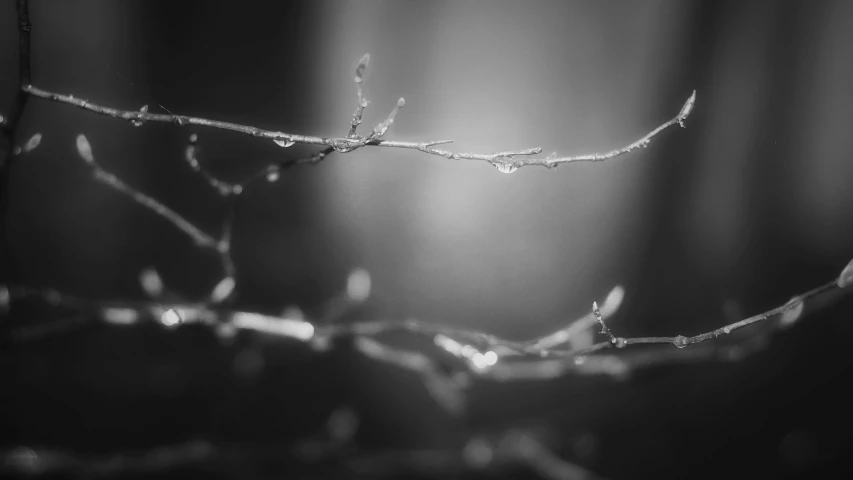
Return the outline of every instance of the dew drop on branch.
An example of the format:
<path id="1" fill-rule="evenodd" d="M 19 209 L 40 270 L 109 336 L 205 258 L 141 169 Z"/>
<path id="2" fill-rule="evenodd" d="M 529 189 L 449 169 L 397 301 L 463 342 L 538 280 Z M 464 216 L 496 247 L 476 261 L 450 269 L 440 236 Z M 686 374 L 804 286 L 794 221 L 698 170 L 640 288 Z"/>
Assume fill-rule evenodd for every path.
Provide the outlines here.
<path id="1" fill-rule="evenodd" d="M 92 164 L 95 162 L 90 144 L 85 135 L 81 133 L 77 136 L 76 141 L 76 145 L 78 153 L 85 162 Z"/>
<path id="2" fill-rule="evenodd" d="M 38 147 L 41 142 L 42 138 L 42 133 L 36 133 L 30 138 L 22 149 L 23 153 L 28 153 Z"/>
<path id="3" fill-rule="evenodd" d="M 275 144 L 279 146 L 279 147 L 286 148 L 293 146 L 295 142 L 288 138 L 285 138 L 281 139 L 275 139 L 273 140 Z"/>
<path id="4" fill-rule="evenodd" d="M 169 327 L 175 327 L 183 323 L 183 319 L 180 313 L 175 309 L 168 309 L 163 312 L 160 317 L 160 321 L 164 326 Z"/>
<path id="5" fill-rule="evenodd" d="M 498 171 L 505 174 L 509 174 L 515 172 L 518 168 L 514 166 L 509 164 L 501 163 L 495 163 L 494 165 Z"/>
<path id="6" fill-rule="evenodd" d="M 266 176 L 266 180 L 271 183 L 273 183 L 279 180 L 280 178 L 280 171 L 276 168 L 267 172 Z"/>

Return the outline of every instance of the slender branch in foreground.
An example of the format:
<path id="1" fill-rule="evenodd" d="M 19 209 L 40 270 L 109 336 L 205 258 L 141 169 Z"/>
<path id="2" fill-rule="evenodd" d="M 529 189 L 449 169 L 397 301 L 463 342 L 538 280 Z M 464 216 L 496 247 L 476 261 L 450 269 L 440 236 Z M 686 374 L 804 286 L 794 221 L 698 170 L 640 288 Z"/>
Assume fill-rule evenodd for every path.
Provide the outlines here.
<path id="1" fill-rule="evenodd" d="M 356 68 L 355 81 L 357 88 L 358 104 L 352 118 L 350 129 L 346 137 L 325 137 L 302 135 L 263 129 L 258 127 L 183 115 L 150 113 L 146 110 L 124 110 L 101 105 L 69 95 L 48 91 L 29 84 L 22 86 L 22 91 L 38 97 L 75 106 L 91 112 L 125 120 L 137 125 L 147 121 L 173 123 L 179 126 L 195 125 L 232 131 L 259 138 L 272 139 L 278 146 L 287 147 L 297 143 L 324 146 L 342 153 L 350 152 L 366 146 L 411 149 L 454 160 L 469 160 L 484 161 L 496 166 L 502 173 L 510 173 L 524 166 L 538 166 L 553 168 L 565 163 L 592 161 L 601 161 L 623 155 L 639 148 L 646 147 L 654 137 L 664 130 L 677 124 L 683 127 L 695 103 L 696 95 L 694 90 L 677 115 L 632 143 L 606 152 L 571 156 L 534 158 L 543 151 L 541 147 L 491 153 L 455 152 L 435 147 L 452 142 L 447 140 L 416 142 L 382 140 L 394 120 L 398 110 L 406 103 L 401 97 L 387 119 L 376 126 L 368 136 L 357 136 L 356 131 L 362 120 L 364 110 L 368 104 L 363 91 L 363 77 L 371 56 L 366 54 L 359 62 Z"/>

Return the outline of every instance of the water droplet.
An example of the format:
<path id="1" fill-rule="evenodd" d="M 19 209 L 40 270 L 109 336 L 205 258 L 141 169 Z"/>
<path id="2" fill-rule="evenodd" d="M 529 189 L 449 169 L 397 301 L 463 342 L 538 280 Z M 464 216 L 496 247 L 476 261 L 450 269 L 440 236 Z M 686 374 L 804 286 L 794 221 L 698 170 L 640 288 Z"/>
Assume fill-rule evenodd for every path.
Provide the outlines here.
<path id="1" fill-rule="evenodd" d="M 131 123 L 134 127 L 140 127 L 143 125 L 144 121 L 139 119 L 133 119 L 132 118 Z"/>
<path id="2" fill-rule="evenodd" d="M 189 136 L 189 141 L 191 144 L 195 144 L 198 140 L 198 138 L 197 134 L 194 133 Z"/>
<path id="3" fill-rule="evenodd" d="M 397 106 L 399 108 L 403 107 L 405 104 L 405 99 L 402 97 L 398 99 Z"/>
<path id="4" fill-rule="evenodd" d="M 681 335 L 679 335 L 673 339 L 672 343 L 675 347 L 679 348 L 683 348 L 687 346 L 688 344 L 688 338 Z"/>
<path id="5" fill-rule="evenodd" d="M 285 148 L 293 146 L 296 143 L 288 138 L 283 138 L 285 139 L 275 139 L 273 140 L 275 144 L 281 147 Z"/>
<path id="6" fill-rule="evenodd" d="M 179 325 L 183 322 L 183 319 L 179 312 L 175 309 L 168 309 L 162 313 L 160 317 L 160 321 L 164 326 L 169 327 L 175 327 Z"/>
<path id="7" fill-rule="evenodd" d="M 273 169 L 268 172 L 266 176 L 266 180 L 271 183 L 273 183 L 279 180 L 280 176 L 280 171 L 277 169 Z"/>
<path id="8" fill-rule="evenodd" d="M 616 338 L 613 344 L 616 348 L 623 348 L 628 345 L 626 339 L 622 338 Z"/>
<path id="9" fill-rule="evenodd" d="M 143 114 L 148 112 L 148 105 L 146 104 L 141 107 L 139 111 L 141 112 L 139 113 L 143 113 Z"/>
<path id="10" fill-rule="evenodd" d="M 22 148 L 23 153 L 27 153 L 33 150 L 38 147 L 41 142 L 42 138 L 42 133 L 36 133 L 27 141 L 26 145 Z"/>
<path id="11" fill-rule="evenodd" d="M 498 171 L 505 174 L 509 174 L 515 172 L 518 168 L 512 165 L 501 163 L 496 163 L 494 164 Z"/>
<path id="12" fill-rule="evenodd" d="M 722 331 L 723 331 L 724 334 L 728 334 L 732 331 L 730 326 L 725 326 L 727 327 L 724 327 Z"/>

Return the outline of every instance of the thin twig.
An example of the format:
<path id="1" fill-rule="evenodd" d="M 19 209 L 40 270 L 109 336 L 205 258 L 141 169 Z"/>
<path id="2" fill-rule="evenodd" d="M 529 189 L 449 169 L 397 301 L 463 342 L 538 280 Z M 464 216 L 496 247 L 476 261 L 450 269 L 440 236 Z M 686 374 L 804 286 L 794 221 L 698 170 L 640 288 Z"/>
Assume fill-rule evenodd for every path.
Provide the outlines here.
<path id="1" fill-rule="evenodd" d="M 189 138 L 187 146 L 185 150 L 185 159 L 192 169 L 203 177 L 211 187 L 213 187 L 221 196 L 236 195 L 242 193 L 242 186 L 229 184 L 220 180 L 201 163 L 198 158 L 199 153 L 198 138 L 197 134 L 191 134 Z"/>
<path id="2" fill-rule="evenodd" d="M 394 111 L 385 122 L 380 124 L 369 137 L 322 137 L 293 134 L 234 123 L 180 115 L 150 113 L 137 110 L 125 110 L 104 106 L 68 95 L 47 91 L 31 85 L 27 85 L 21 88 L 34 96 L 78 107 L 88 111 L 136 123 L 150 121 L 172 123 L 180 126 L 195 125 L 232 131 L 259 138 L 269 139 L 286 145 L 295 143 L 326 146 L 340 152 L 349 152 L 365 146 L 411 149 L 454 160 L 468 160 L 485 161 L 494 165 L 503 165 L 513 169 L 525 166 L 539 166 L 551 168 L 567 163 L 589 161 L 601 161 L 619 156 L 648 145 L 651 139 L 667 128 L 677 124 L 682 125 L 687 118 L 695 102 L 695 91 L 685 103 L 678 115 L 656 128 L 639 139 L 625 146 L 607 152 L 552 158 L 529 158 L 542 152 L 542 148 L 538 147 L 485 154 L 466 152 L 457 152 L 436 148 L 436 145 L 450 143 L 450 140 L 413 142 L 382 140 L 381 137 L 393 121 Z M 398 101 L 398 107 L 404 102 Z"/>
<path id="3" fill-rule="evenodd" d="M 141 205 L 167 220 L 192 239 L 200 247 L 220 249 L 220 242 L 194 225 L 179 214 L 152 197 L 138 191 L 125 183 L 113 174 L 106 171 L 95 161 L 89 140 L 81 133 L 77 138 L 77 150 L 83 160 L 93 169 L 95 179 L 132 199 Z"/>

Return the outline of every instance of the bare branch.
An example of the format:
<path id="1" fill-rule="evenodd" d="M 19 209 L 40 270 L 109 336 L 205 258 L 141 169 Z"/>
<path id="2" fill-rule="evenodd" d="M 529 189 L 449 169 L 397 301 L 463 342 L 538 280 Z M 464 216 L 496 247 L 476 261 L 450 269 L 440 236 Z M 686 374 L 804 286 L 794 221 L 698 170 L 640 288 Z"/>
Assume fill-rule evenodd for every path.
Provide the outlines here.
<path id="1" fill-rule="evenodd" d="M 122 326 L 131 325 L 147 319 L 163 325 L 198 323 L 212 326 L 231 335 L 238 330 L 250 330 L 303 343 L 318 352 L 329 351 L 336 338 L 357 336 L 357 349 L 374 360 L 397 365 L 429 377 L 433 387 L 440 385 L 433 393 L 446 390 L 449 380 L 434 376 L 441 370 L 435 367 L 435 360 L 419 352 L 409 352 L 385 345 L 377 339 L 387 332 L 400 331 L 429 338 L 439 350 L 461 360 L 452 367 L 463 374 L 501 381 L 554 378 L 571 373 L 586 375 L 606 375 L 621 378 L 632 369 L 655 363 L 654 359 L 645 358 L 642 364 L 611 355 L 591 355 L 612 346 L 619 349 L 638 344 L 669 344 L 680 348 L 710 340 L 761 321 L 791 313 L 797 314 L 781 321 L 778 328 L 786 328 L 802 314 L 803 303 L 815 296 L 840 288 L 834 280 L 797 296 L 783 305 L 745 319 L 708 332 L 689 337 L 682 336 L 625 338 L 615 336 L 603 322 L 604 313 L 611 314 L 618 305 L 620 295 L 608 295 L 603 312 L 595 306 L 592 313 L 611 339 L 580 349 L 541 348 L 547 343 L 541 341 L 521 342 L 503 339 L 487 333 L 432 324 L 415 320 L 358 322 L 343 324 L 316 325 L 299 315 L 272 316 L 224 309 L 209 301 L 198 303 L 160 303 L 118 304 L 87 301 L 49 291 L 44 292 L 16 287 L 6 288 L 7 303 L 28 295 L 42 296 L 54 304 L 61 304 L 74 308 L 95 309 L 100 320 L 111 325 Z M 745 353 L 743 347 L 733 346 L 721 352 L 724 358 Z M 658 351 L 662 359 L 680 359 Z M 26 337 L 25 332 L 19 331 L 18 337 Z"/>
<path id="2" fill-rule="evenodd" d="M 161 203 L 157 200 L 132 188 L 114 175 L 104 170 L 101 166 L 97 164 L 92 153 L 91 146 L 84 134 L 79 134 L 77 138 L 77 149 L 80 156 L 94 171 L 95 179 L 131 198 L 136 202 L 167 220 L 192 239 L 199 247 L 220 249 L 219 242 L 180 215 Z"/>
<path id="3" fill-rule="evenodd" d="M 393 121 L 397 111 L 405 102 L 402 98 L 398 101 L 397 106 L 385 121 L 379 124 L 368 137 L 347 137 L 333 138 L 301 135 L 263 129 L 251 126 L 187 116 L 124 110 L 103 106 L 71 96 L 47 91 L 31 85 L 25 85 L 22 90 L 38 97 L 75 106 L 96 113 L 132 122 L 149 121 L 172 123 L 182 126 L 189 125 L 196 125 L 233 131 L 259 138 L 270 139 L 281 145 L 288 145 L 296 143 L 330 147 L 339 152 L 350 152 L 365 146 L 412 149 L 454 160 L 476 160 L 490 163 L 506 174 L 524 166 L 539 166 L 551 168 L 567 163 L 586 161 L 600 161 L 623 155 L 639 148 L 648 146 L 652 138 L 667 128 L 677 124 L 682 126 L 695 102 L 695 90 L 677 116 L 666 122 L 631 144 L 607 152 L 563 157 L 529 158 L 542 152 L 541 147 L 537 147 L 514 151 L 505 151 L 488 154 L 465 152 L 454 152 L 434 147 L 437 145 L 450 143 L 450 140 L 415 142 L 381 140 L 381 138 Z"/>

